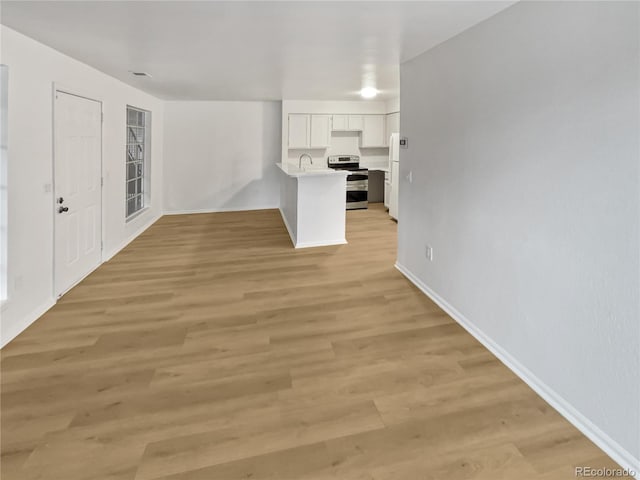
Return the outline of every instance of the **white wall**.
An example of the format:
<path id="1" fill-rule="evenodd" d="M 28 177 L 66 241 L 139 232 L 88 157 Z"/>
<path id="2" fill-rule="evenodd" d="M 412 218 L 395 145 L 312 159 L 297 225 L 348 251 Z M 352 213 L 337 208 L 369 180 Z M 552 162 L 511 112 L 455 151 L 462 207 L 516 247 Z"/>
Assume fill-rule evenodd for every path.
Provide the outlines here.
<path id="1" fill-rule="evenodd" d="M 52 153 L 53 83 L 70 91 L 102 101 L 104 117 L 103 134 L 103 220 L 104 260 L 110 257 L 162 214 L 162 160 L 163 102 L 16 32 L 3 26 L 0 31 L 2 41 L 0 62 L 9 66 L 8 157 L 8 300 L 2 307 L 0 326 L 1 345 L 5 344 L 39 316 L 54 303 L 52 275 L 53 267 L 53 230 Z M 125 176 L 126 104 L 152 111 L 151 207 L 146 212 L 129 222 L 125 222 Z"/>
<path id="2" fill-rule="evenodd" d="M 164 203 L 166 213 L 174 213 L 277 208 L 279 204 L 279 175 L 276 165 L 280 158 L 281 118 L 281 102 L 166 102 L 165 107 L 165 196 Z"/>
<path id="3" fill-rule="evenodd" d="M 387 109 L 387 103 L 383 101 L 373 100 L 341 101 L 326 101 L 304 100 L 283 100 L 283 113 L 304 113 L 327 114 L 383 114 L 390 113 Z"/>
<path id="4" fill-rule="evenodd" d="M 386 101 L 386 113 L 395 113 L 400 111 L 400 98 L 398 97 L 396 98 L 390 99 Z"/>
<path id="5" fill-rule="evenodd" d="M 619 461 L 640 470 L 640 293 L 639 80 L 639 3 L 589 2 L 521 2 L 401 66 L 401 109 L 403 134 L 409 137 L 409 149 L 401 151 L 401 176 L 398 266 L 441 303 L 539 391 Z M 425 260 L 425 244 L 433 246 L 433 263 Z M 413 184 L 405 178 L 412 171 Z"/>
<path id="6" fill-rule="evenodd" d="M 8 121 L 8 69 L 6 65 L 0 65 L 0 304 L 5 300 L 7 292 L 7 224 L 8 216 L 7 199 L 8 147 L 7 145 L 8 137 L 7 119 Z"/>

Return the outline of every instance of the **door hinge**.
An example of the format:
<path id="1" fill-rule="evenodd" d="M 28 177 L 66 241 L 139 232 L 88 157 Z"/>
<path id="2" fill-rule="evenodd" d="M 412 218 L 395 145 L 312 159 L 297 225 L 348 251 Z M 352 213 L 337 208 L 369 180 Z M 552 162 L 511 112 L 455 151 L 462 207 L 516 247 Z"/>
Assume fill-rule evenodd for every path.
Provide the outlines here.
<path id="1" fill-rule="evenodd" d="M 101 112 L 101 123 L 104 123 L 104 114 L 105 113 Z"/>

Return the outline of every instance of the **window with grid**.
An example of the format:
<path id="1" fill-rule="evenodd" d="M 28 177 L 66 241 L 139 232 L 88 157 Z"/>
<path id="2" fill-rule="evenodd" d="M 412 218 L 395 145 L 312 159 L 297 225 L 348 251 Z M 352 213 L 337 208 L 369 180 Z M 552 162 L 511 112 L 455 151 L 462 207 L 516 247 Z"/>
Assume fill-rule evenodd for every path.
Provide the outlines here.
<path id="1" fill-rule="evenodd" d="M 150 123 L 150 112 L 128 106 L 127 109 L 127 147 L 126 170 L 126 218 L 131 217 L 145 207 L 148 192 L 145 191 L 148 184 L 145 180 L 148 173 L 148 148 L 149 132 L 148 127 Z"/>

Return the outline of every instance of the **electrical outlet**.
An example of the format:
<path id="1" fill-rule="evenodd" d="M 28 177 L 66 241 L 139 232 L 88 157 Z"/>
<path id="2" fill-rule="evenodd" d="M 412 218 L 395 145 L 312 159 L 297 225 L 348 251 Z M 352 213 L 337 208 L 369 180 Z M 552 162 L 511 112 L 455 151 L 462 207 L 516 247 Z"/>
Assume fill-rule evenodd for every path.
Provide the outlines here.
<path id="1" fill-rule="evenodd" d="M 433 250 L 431 246 L 430 245 L 426 245 L 425 250 L 425 256 L 429 261 L 433 261 Z"/>

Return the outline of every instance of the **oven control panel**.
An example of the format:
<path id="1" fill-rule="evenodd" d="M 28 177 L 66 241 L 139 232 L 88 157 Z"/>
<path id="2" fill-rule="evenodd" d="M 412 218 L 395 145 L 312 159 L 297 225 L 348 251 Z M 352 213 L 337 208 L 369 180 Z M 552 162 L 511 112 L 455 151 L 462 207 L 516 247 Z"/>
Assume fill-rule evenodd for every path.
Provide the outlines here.
<path id="1" fill-rule="evenodd" d="M 351 164 L 359 164 L 360 157 L 355 155 L 333 155 L 328 157 L 328 165 Z"/>

